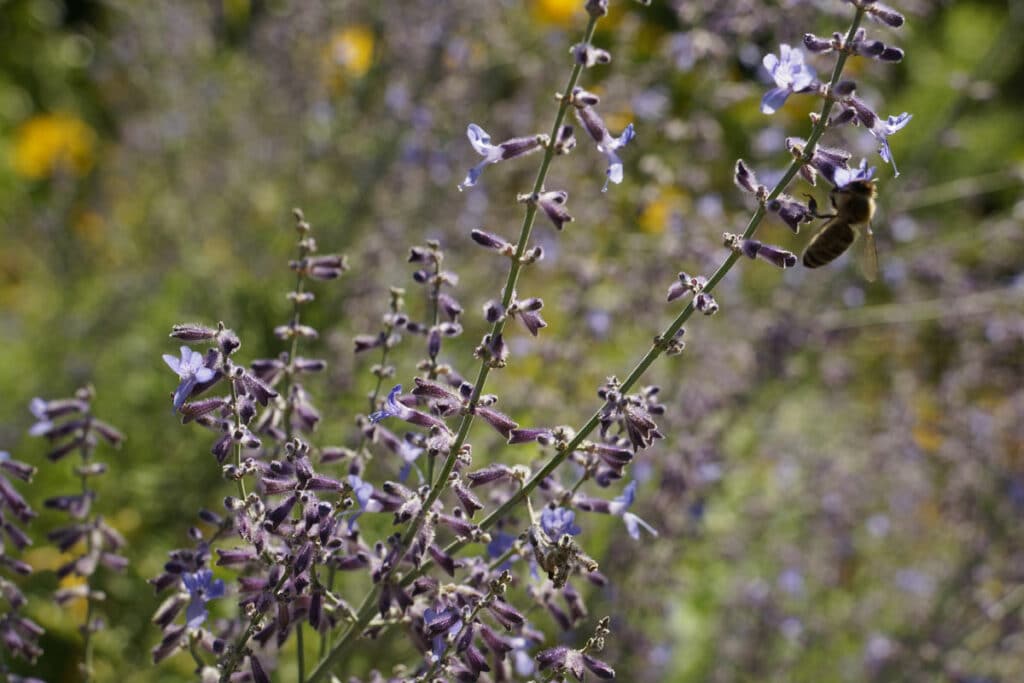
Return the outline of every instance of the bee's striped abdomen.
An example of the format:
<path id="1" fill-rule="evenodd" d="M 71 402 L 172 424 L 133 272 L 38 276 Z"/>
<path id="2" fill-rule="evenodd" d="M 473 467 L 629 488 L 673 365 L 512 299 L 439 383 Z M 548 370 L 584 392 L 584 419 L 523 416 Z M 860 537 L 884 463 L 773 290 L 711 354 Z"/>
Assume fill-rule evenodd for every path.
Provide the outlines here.
<path id="1" fill-rule="evenodd" d="M 832 221 L 827 224 L 809 243 L 802 256 L 802 263 L 809 268 L 816 268 L 827 264 L 834 260 L 850 247 L 855 238 L 855 234 L 849 223 Z"/>

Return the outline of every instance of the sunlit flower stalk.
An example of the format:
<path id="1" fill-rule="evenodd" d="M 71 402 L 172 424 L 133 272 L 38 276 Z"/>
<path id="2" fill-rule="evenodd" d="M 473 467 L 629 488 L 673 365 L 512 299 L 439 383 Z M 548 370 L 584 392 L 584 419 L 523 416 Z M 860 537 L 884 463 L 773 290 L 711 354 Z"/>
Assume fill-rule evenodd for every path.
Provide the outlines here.
<path id="1" fill-rule="evenodd" d="M 311 683 L 323 679 L 337 662 L 343 658 L 372 619 L 380 592 L 399 563 L 395 562 L 387 574 L 376 583 L 357 610 L 356 620 L 313 670 L 308 679 Z M 466 442 L 474 414 L 470 409 L 463 416 L 450 447 L 450 453 L 421 507 L 421 511 L 413 520 L 399 542 L 399 548 L 408 548 L 422 527 L 426 513 L 440 496 L 447 484 L 460 450 Z M 507 309 L 512 301 L 538 209 L 537 202 L 528 202 L 519 237 L 504 288 L 501 303 L 503 309 Z M 553 140 L 557 140 L 570 103 L 569 97 L 563 97 L 560 102 L 533 188 L 532 193 L 537 196 L 542 191 L 555 150 Z M 476 407 L 492 366 L 485 357 L 481 362 L 469 400 L 470 407 Z M 576 62 L 571 72 L 563 93 L 572 93 L 584 68 L 582 63 Z M 591 43 L 600 14 L 591 12 L 582 43 Z M 489 335 L 491 339 L 500 338 L 505 326 L 506 318 L 502 317 L 493 324 Z"/>

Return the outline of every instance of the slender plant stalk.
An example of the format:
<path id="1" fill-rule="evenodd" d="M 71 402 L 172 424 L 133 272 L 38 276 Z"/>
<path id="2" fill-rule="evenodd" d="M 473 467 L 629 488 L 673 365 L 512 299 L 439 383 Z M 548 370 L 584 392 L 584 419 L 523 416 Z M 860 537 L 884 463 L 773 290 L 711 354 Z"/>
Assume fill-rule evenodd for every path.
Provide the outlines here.
<path id="1" fill-rule="evenodd" d="M 422 505 L 419 513 L 401 539 L 395 561 L 389 570 L 370 591 L 357 612 L 357 620 L 331 650 L 317 665 L 308 680 L 312 683 L 322 679 L 347 652 L 372 618 L 382 586 L 389 582 L 406 551 L 421 529 L 427 514 L 444 489 L 462 447 L 465 443 L 473 420 L 473 410 L 481 395 L 491 368 L 486 357 L 481 362 L 469 403 L 469 408 L 462 418 L 447 459 Z M 543 188 L 554 153 L 559 130 L 565 118 L 569 104 L 569 95 L 575 87 L 583 68 L 582 63 L 576 63 L 572 70 L 559 105 L 547 146 L 534 183 L 533 194 L 539 193 Z M 527 248 L 537 211 L 536 202 L 528 202 L 516 250 L 505 285 L 502 298 L 503 308 L 507 308 L 511 302 L 522 266 L 522 258 Z M 582 42 L 589 43 L 592 39 L 598 18 L 591 15 Z M 504 330 L 505 320 L 500 320 L 492 326 L 491 339 L 496 338 Z"/>

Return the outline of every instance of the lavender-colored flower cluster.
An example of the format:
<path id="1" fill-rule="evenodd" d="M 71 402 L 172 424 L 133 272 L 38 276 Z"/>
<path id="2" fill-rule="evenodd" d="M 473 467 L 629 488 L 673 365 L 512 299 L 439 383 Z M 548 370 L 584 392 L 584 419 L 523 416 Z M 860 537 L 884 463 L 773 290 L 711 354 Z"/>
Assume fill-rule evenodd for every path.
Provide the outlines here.
<path id="1" fill-rule="evenodd" d="M 281 346 L 278 356 L 241 362 L 242 338 L 224 324 L 176 324 L 169 333 L 179 351 L 161 356 L 176 378 L 167 385 L 174 416 L 211 432 L 212 469 L 224 482 L 219 509 L 200 511 L 185 548 L 174 549 L 151 584 L 163 599 L 152 618 L 162 635 L 151 653 L 154 664 L 187 650 L 202 681 L 268 681 L 294 650 L 299 682 L 346 678 L 359 641 L 401 631 L 407 639 L 403 662 L 389 674 L 374 671 L 367 680 L 494 680 L 615 678 L 613 665 L 597 657 L 612 636 L 610 618 L 591 619 L 587 586 L 605 587 L 608 579 L 591 553 L 601 515 L 620 518 L 627 536 L 646 550 L 660 534 L 661 521 L 633 511 L 645 492 L 644 466 L 661 438 L 667 409 L 659 387 L 639 382 L 658 357 L 683 352 L 684 324 L 697 312 L 710 317 L 721 310 L 713 291 L 742 256 L 786 270 L 797 266 L 797 254 L 753 237 L 766 213 L 775 213 L 794 232 L 820 216 L 814 203 L 785 193 L 798 174 L 812 186 L 820 174 L 837 190 L 873 181 L 866 161 L 850 168 L 851 153 L 817 144 L 824 134 L 844 124 L 865 127 L 878 143 L 882 160 L 896 167 L 888 140 L 912 118 L 908 113 L 881 119 L 841 76 L 848 57 L 900 61 L 903 51 L 870 38 L 860 24 L 867 15 L 898 28 L 903 16 L 876 1 L 855 0 L 852 26 L 828 39 L 806 34 L 803 45 L 815 55 L 835 54 L 831 79 L 823 83 L 801 49 L 784 43 L 761 61 L 773 83 L 761 101 L 761 112 L 774 115 L 796 94 L 822 99 L 807 138 L 784 141 L 792 164 L 770 189 L 742 159 L 735 164 L 735 185 L 756 199 L 757 209 L 744 233 L 724 233 L 725 261 L 709 276 L 680 272 L 667 291 L 668 302 L 687 302 L 625 377 L 609 376 L 595 390 L 595 409 L 578 427 L 555 424 L 550 416 L 515 419 L 519 408 L 487 390 L 491 374 L 513 366 L 536 343 L 560 323 L 526 276 L 546 254 L 534 232 L 537 215 L 543 214 L 556 230 L 542 226 L 547 240 L 573 222 L 566 190 L 547 187 L 550 166 L 576 149 L 575 128 L 565 122 L 570 111 L 607 162 L 602 193 L 626 179 L 622 150 L 637 137 L 633 121 L 613 135 L 599 110 L 600 98 L 579 84 L 587 70 L 611 64 L 611 52 L 594 44 L 597 25 L 608 13 L 608 1 L 580 0 L 589 18 L 582 41 L 574 44 L 550 133 L 509 138 L 495 145 L 483 127 L 469 122 L 465 134 L 481 160 L 470 168 L 457 190 L 476 187 L 486 167 L 537 153 L 541 160 L 533 187 L 515 197 L 524 215 L 516 240 L 480 227 L 468 235 L 504 280 L 487 284 L 475 316 L 469 316 L 455 293 L 461 278 L 448 268 L 441 242 L 433 239 L 410 248 L 411 286 L 391 288 L 378 328 L 353 338 L 355 354 L 377 354 L 365 414 L 356 415 L 340 446 L 321 442 L 320 425 L 327 421 L 316 401 L 315 376 L 328 370 L 327 360 L 300 355 L 321 338 L 310 311 L 314 282 L 338 280 L 350 267 L 343 255 L 323 255 L 303 212 L 295 210 L 296 256 L 287 264 L 297 283 L 287 293 L 292 315 L 272 331 Z M 78 451 L 83 492 L 49 499 L 45 506 L 69 513 L 73 522 L 49 535 L 60 550 L 78 552 L 56 572 L 86 580 L 58 593 L 58 601 L 87 600 L 85 640 L 101 626 L 91 610 L 104 596 L 91 582 L 98 567 L 125 568 L 120 534 L 91 511 L 96 495 L 89 482 L 107 468 L 91 459 L 100 439 L 119 446 L 123 435 L 91 414 L 92 390 L 81 390 L 72 400 L 32 402 L 33 434 L 51 440 L 51 461 Z M 28 660 L 38 656 L 37 627 L 14 614 L 22 601 L 11 588 L 11 611 L 0 624 L 7 648 Z M 33 516 L 25 502 L 0 474 L 0 499 L 21 525 Z M 398 353 L 407 338 L 423 340 L 410 381 L 400 377 Z M 486 325 L 470 356 L 457 361 L 464 334 Z M 26 481 L 32 471 L 1 453 L 0 469 Z M 18 550 L 29 543 L 19 528 L 0 518 Z M 543 630 L 542 617 L 564 632 L 555 640 Z M 700 463 L 712 479 L 716 458 L 708 453 Z M 28 571 L 20 562 L 0 555 L 10 569 Z M 416 292 L 417 303 L 407 308 L 407 292 Z M 484 434 L 473 432 L 478 420 L 489 428 Z M 696 503 L 686 514 L 701 516 Z"/>

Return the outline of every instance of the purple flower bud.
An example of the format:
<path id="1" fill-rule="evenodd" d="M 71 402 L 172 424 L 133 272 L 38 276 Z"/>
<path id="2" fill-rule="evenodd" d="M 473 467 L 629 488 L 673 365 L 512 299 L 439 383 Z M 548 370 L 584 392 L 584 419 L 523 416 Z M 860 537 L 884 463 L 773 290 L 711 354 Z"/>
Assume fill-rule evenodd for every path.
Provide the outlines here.
<path id="1" fill-rule="evenodd" d="M 438 295 L 438 306 L 452 322 L 456 320 L 463 314 L 463 307 L 449 294 L 443 292 Z"/>
<path id="2" fill-rule="evenodd" d="M 496 463 L 465 475 L 470 482 L 471 487 L 487 484 L 509 477 L 513 470 L 505 464 Z"/>
<path id="3" fill-rule="evenodd" d="M 576 115 L 581 124 L 595 142 L 600 143 L 605 139 L 605 137 L 610 135 L 604 122 L 592 106 L 576 107 Z"/>
<path id="4" fill-rule="evenodd" d="M 752 258 L 756 257 L 783 269 L 792 267 L 796 265 L 797 259 L 796 255 L 792 253 L 774 246 L 761 243 L 754 240 L 745 240 L 741 245 L 743 252 Z M 756 243 L 756 248 L 751 245 L 747 246 L 746 242 Z M 754 256 L 750 256 L 750 251 L 753 251 Z"/>
<path id="5" fill-rule="evenodd" d="M 831 127 L 836 127 L 848 124 L 856 117 L 856 112 L 851 108 L 844 108 L 837 114 L 831 118 L 828 125 Z"/>
<path id="6" fill-rule="evenodd" d="M 209 340 L 217 337 L 217 330 L 194 323 L 185 323 L 172 326 L 172 330 L 169 336 L 180 340 L 192 342 Z"/>
<path id="7" fill-rule="evenodd" d="M 794 233 L 798 233 L 800 224 L 810 221 L 815 217 L 808 207 L 791 196 L 783 194 L 766 204 L 766 208 L 770 211 L 777 213 L 782 220 L 787 224 Z"/>
<path id="8" fill-rule="evenodd" d="M 486 302 L 483 309 L 485 320 L 489 323 L 495 323 L 501 320 L 504 316 L 504 310 L 499 302 L 494 300 Z"/>
<path id="9" fill-rule="evenodd" d="M 615 678 L 615 671 L 608 664 L 585 653 L 582 654 L 583 661 L 587 668 L 599 678 L 609 680 Z"/>
<path id="10" fill-rule="evenodd" d="M 810 33 L 806 33 L 803 37 L 803 44 L 810 52 L 819 53 L 823 53 L 831 51 L 833 48 L 832 40 L 827 38 L 822 38 Z"/>
<path id="11" fill-rule="evenodd" d="M 585 90 L 580 86 L 575 87 L 570 95 L 570 103 L 575 107 L 580 109 L 584 108 L 597 106 L 601 99 L 595 94 Z"/>
<path id="12" fill-rule="evenodd" d="M 485 247 L 499 251 L 507 250 L 513 247 L 509 242 L 498 236 L 491 233 L 486 232 L 482 230 L 475 229 L 471 231 L 471 238 L 478 244 Z"/>
<path id="13" fill-rule="evenodd" d="M 486 624 L 481 622 L 479 625 L 480 634 L 482 639 L 487 646 L 499 659 L 503 659 L 505 654 L 513 650 L 513 646 L 503 638 L 496 633 Z"/>
<path id="14" fill-rule="evenodd" d="M 250 667 L 254 683 L 271 683 L 271 679 L 265 671 L 258 658 L 254 654 L 249 654 Z"/>
<path id="15" fill-rule="evenodd" d="M 519 425 L 506 415 L 490 408 L 478 405 L 475 409 L 475 414 L 485 421 L 500 434 L 507 439 L 509 438 L 512 430 L 516 429 Z"/>
<path id="16" fill-rule="evenodd" d="M 892 63 L 897 63 L 902 61 L 904 57 L 904 52 L 902 49 L 892 46 L 886 46 L 884 50 L 877 56 L 879 60 Z"/>
<path id="17" fill-rule="evenodd" d="M 591 17 L 598 18 L 606 16 L 608 13 L 608 0 L 587 0 L 585 6 L 586 11 Z"/>
<path id="18" fill-rule="evenodd" d="M 525 623 L 525 619 L 523 615 L 510 604 L 500 599 L 496 599 L 487 606 L 489 610 L 495 617 L 506 629 L 510 630 L 512 626 L 520 626 Z"/>
<path id="19" fill-rule="evenodd" d="M 550 435 L 550 430 L 543 428 L 524 428 L 520 429 L 514 429 L 509 433 L 508 442 L 511 445 L 536 441 L 543 435 Z"/>
<path id="20" fill-rule="evenodd" d="M 565 207 L 568 196 L 567 192 L 561 191 L 547 191 L 539 194 L 537 198 L 537 203 L 558 230 L 562 230 L 565 223 L 575 220 L 568 212 Z"/>
<path id="21" fill-rule="evenodd" d="M 706 315 L 712 315 L 718 312 L 719 306 L 713 297 L 709 293 L 701 292 L 696 295 L 694 302 L 694 307 L 700 312 Z"/>
<path id="22" fill-rule="evenodd" d="M 450 576 L 454 576 L 456 565 L 454 559 L 435 544 L 431 544 L 428 548 L 428 552 L 437 564 Z"/>
<path id="23" fill-rule="evenodd" d="M 483 503 L 479 499 L 479 498 L 463 485 L 460 481 L 457 481 L 451 486 L 462 507 L 470 518 L 478 511 L 484 507 Z"/>
<path id="24" fill-rule="evenodd" d="M 846 170 L 848 161 L 851 155 L 844 150 L 833 148 L 824 147 L 819 145 L 815 149 L 809 164 L 823 175 L 830 183 L 835 184 L 835 178 L 837 173 L 841 170 Z"/>
<path id="25" fill-rule="evenodd" d="M 577 63 L 582 65 L 586 68 L 590 68 L 597 64 L 607 64 L 611 62 L 611 56 L 608 51 L 595 47 L 588 43 L 580 43 L 573 46 L 570 50 L 574 57 Z"/>
<path id="26" fill-rule="evenodd" d="M 537 311 L 527 310 L 519 310 L 517 316 L 533 337 L 536 337 L 541 329 L 548 325 Z"/>
<path id="27" fill-rule="evenodd" d="M 574 127 L 564 123 L 559 130 L 554 146 L 556 154 L 568 154 L 576 146 L 577 142 L 574 133 Z"/>
<path id="28" fill-rule="evenodd" d="M 475 530 L 479 528 L 464 518 L 446 514 L 440 514 L 438 517 L 438 522 L 450 528 L 459 536 L 468 538 L 473 536 Z"/>
<path id="29" fill-rule="evenodd" d="M 880 21 L 894 28 L 899 28 L 904 24 L 905 20 L 902 14 L 891 8 L 879 2 L 873 2 L 866 5 L 865 9 L 869 17 Z"/>
<path id="30" fill-rule="evenodd" d="M 878 120 L 878 116 L 863 101 L 856 97 L 850 97 L 847 101 L 850 106 L 855 110 L 858 119 L 865 128 L 872 129 Z"/>
<path id="31" fill-rule="evenodd" d="M 412 392 L 413 395 L 422 397 L 447 400 L 450 401 L 458 401 L 459 397 L 447 388 L 436 382 L 418 377 L 414 379 L 416 386 Z"/>
<path id="32" fill-rule="evenodd" d="M 759 185 L 755 173 L 746 165 L 742 159 L 738 159 L 735 166 L 734 177 L 734 183 L 741 189 L 751 194 L 758 195 Z"/>

